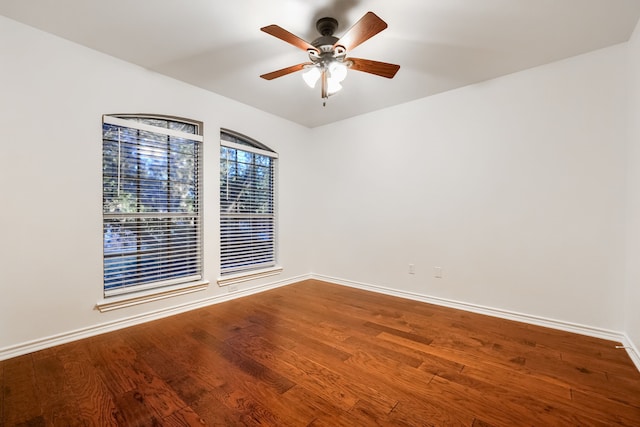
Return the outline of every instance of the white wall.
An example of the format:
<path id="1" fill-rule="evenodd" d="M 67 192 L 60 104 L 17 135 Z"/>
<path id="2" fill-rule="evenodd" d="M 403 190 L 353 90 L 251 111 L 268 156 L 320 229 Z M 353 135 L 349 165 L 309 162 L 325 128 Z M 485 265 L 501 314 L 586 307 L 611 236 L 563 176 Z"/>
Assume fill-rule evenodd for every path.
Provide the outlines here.
<path id="1" fill-rule="evenodd" d="M 163 309 L 227 294 L 227 289 L 217 287 L 218 267 L 218 219 L 219 127 L 230 128 L 259 140 L 279 152 L 281 160 L 279 170 L 280 258 L 285 271 L 279 276 L 239 285 L 240 290 L 278 280 L 294 279 L 309 272 L 310 268 L 304 244 L 306 240 L 305 161 L 308 129 L 191 86 L 173 80 L 0 17 L 0 182 L 2 206 L 0 222 L 3 226 L 0 247 L 0 350 L 48 337 L 119 321 Z M 102 314 L 93 308 L 102 295 L 101 174 L 101 116 L 106 113 L 155 113 L 187 117 L 204 122 L 204 194 L 205 278 L 212 282 L 207 291 Z"/>
<path id="2" fill-rule="evenodd" d="M 626 124 L 626 45 L 620 45 L 327 126 L 314 130 L 313 160 L 315 165 L 312 192 L 315 196 L 312 272 L 339 279 L 616 331 L 623 330 L 624 229 Z M 435 265 L 443 268 L 443 279 L 432 277 Z M 415 275 L 408 274 L 408 264 L 415 264 Z"/>
<path id="3" fill-rule="evenodd" d="M 628 222 L 627 263 L 628 269 L 627 284 L 626 305 L 625 310 L 626 316 L 624 330 L 634 345 L 637 352 L 640 347 L 640 25 L 639 23 L 629 44 L 629 52 L 631 64 L 630 71 L 629 148 L 628 203 Z M 640 352 L 636 355 L 640 360 Z"/>

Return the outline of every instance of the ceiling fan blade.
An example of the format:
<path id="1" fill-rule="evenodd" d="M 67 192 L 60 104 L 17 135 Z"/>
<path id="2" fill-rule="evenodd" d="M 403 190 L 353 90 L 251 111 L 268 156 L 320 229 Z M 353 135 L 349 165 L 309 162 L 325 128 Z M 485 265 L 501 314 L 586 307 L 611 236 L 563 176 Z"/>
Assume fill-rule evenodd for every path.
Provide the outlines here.
<path id="1" fill-rule="evenodd" d="M 318 49 L 309 43 L 295 35 L 280 27 L 277 25 L 273 24 L 268 26 L 261 28 L 261 32 L 262 31 L 273 36 L 282 40 L 304 51 L 313 50 L 319 53 Z"/>
<path id="2" fill-rule="evenodd" d="M 346 58 L 345 62 L 346 61 L 351 61 L 352 63 L 350 69 L 363 72 L 369 73 L 388 78 L 393 78 L 399 69 L 400 67 L 399 65 L 376 61 L 366 59 L 354 58 Z"/>
<path id="3" fill-rule="evenodd" d="M 334 48 L 338 46 L 343 46 L 347 51 L 351 51 L 357 46 L 387 28 L 387 24 L 380 18 L 372 12 L 368 12 L 357 22 L 334 44 Z"/>
<path id="4" fill-rule="evenodd" d="M 303 63 L 284 68 L 279 70 L 264 74 L 260 76 L 262 78 L 266 80 L 271 80 L 280 77 L 302 70 L 305 66 L 310 65 L 314 65 L 310 62 L 306 62 L 308 63 Z"/>

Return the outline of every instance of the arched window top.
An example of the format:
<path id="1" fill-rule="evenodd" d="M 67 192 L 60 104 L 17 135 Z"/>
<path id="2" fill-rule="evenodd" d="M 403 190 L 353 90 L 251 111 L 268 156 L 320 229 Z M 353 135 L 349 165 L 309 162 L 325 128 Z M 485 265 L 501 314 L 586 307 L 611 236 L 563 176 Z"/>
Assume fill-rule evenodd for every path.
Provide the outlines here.
<path id="1" fill-rule="evenodd" d="M 137 123 L 141 126 L 151 126 L 157 129 L 166 129 L 170 132 L 179 132 L 187 134 L 200 135 L 201 137 L 203 127 L 201 122 L 196 121 L 179 117 L 160 115 L 146 114 L 142 115 L 126 114 L 110 114 L 103 117 L 108 121 L 119 120 L 125 120 L 131 123 Z"/>
<path id="2" fill-rule="evenodd" d="M 234 131 L 222 128 L 221 131 L 221 140 L 253 148 L 270 152 L 275 154 L 275 151 L 267 146 L 247 136 Z"/>

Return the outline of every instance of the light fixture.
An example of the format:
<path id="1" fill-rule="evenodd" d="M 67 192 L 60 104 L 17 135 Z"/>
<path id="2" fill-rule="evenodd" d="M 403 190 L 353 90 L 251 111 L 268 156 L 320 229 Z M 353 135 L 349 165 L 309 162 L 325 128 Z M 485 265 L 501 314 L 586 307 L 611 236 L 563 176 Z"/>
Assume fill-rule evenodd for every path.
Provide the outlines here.
<path id="1" fill-rule="evenodd" d="M 341 82 L 345 80 L 348 68 L 352 62 L 343 60 L 343 55 L 336 57 L 331 51 L 332 55 L 315 55 L 310 52 L 310 57 L 314 63 L 306 65 L 305 70 L 302 74 L 303 79 L 310 88 L 315 88 L 318 81 L 322 79 L 323 83 L 323 98 L 325 99 L 341 90 L 342 88 Z"/>
<path id="2" fill-rule="evenodd" d="M 322 73 L 317 65 L 307 67 L 302 74 L 304 80 L 309 87 L 313 89 L 317 83 L 320 78 Z"/>
<path id="3" fill-rule="evenodd" d="M 334 80 L 338 82 L 342 82 L 346 78 L 347 72 L 347 66 L 344 62 L 336 61 L 332 61 L 329 65 L 328 70 L 330 74 L 329 78 Z"/>
<path id="4" fill-rule="evenodd" d="M 332 95 L 336 93 L 342 89 L 342 85 L 337 81 L 335 79 L 327 78 L 327 93 L 328 95 Z"/>
<path id="5" fill-rule="evenodd" d="M 338 61 L 334 61 L 329 64 L 327 78 L 327 89 L 329 96 L 337 92 L 342 89 L 342 85 L 340 83 L 346 78 L 347 72 L 347 65 L 343 62 Z"/>

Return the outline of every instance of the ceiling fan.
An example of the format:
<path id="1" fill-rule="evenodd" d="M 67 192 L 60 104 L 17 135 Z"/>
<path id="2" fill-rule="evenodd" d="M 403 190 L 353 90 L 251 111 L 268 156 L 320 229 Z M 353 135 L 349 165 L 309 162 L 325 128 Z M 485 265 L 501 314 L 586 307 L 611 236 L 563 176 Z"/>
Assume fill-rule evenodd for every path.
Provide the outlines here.
<path id="1" fill-rule="evenodd" d="M 399 65 L 358 58 L 346 57 L 353 49 L 378 33 L 387 28 L 387 24 L 372 12 L 368 12 L 357 22 L 339 39 L 333 35 L 338 26 L 338 20 L 328 17 L 319 19 L 315 25 L 321 36 L 310 43 L 300 38 L 277 25 L 268 25 L 260 30 L 307 52 L 310 62 L 305 62 L 261 75 L 263 79 L 270 80 L 303 70 L 303 78 L 310 87 L 314 87 L 319 79 L 321 83 L 321 96 L 325 104 L 328 97 L 341 89 L 340 83 L 344 80 L 348 69 L 364 72 L 388 78 L 393 78 L 399 69 Z"/>

